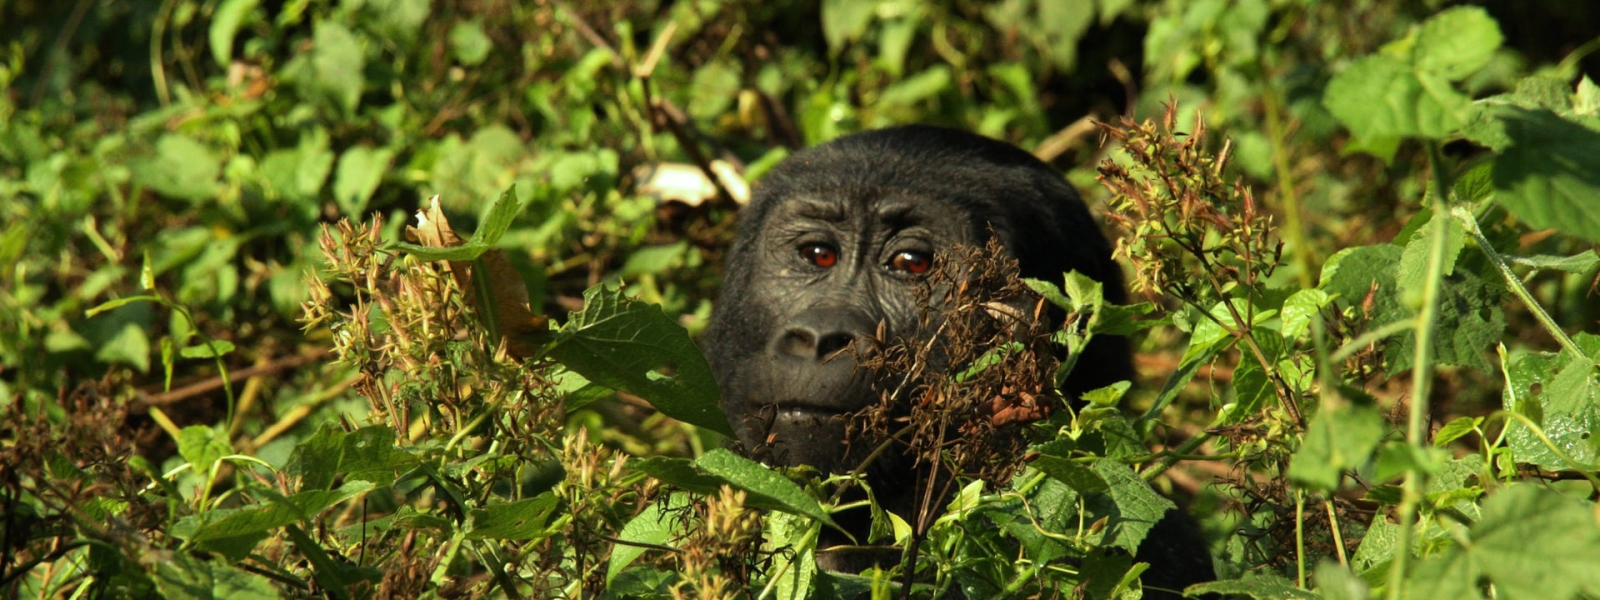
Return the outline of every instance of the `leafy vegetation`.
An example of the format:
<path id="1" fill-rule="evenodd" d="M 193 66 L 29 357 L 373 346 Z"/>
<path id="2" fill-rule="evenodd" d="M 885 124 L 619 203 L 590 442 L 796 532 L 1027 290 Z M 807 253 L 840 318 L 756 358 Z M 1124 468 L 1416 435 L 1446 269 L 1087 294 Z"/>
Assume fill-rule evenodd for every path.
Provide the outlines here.
<path id="1" fill-rule="evenodd" d="M 17 597 L 812 597 L 1137 598 L 1143 589 L 1132 551 L 1173 501 L 1199 514 L 1222 580 L 1188 590 L 1255 598 L 1600 598 L 1600 330 L 1600 254 L 1600 95 L 1592 27 L 1600 8 L 1585 4 L 1321 2 L 1311 0 L 855 1 L 430 2 L 426 0 L 232 0 L 120 3 L 8 1 L 0 15 L 12 27 L 0 55 L 0 588 Z M 694 337 L 704 325 L 738 205 L 765 170 L 796 147 L 907 121 L 955 125 L 1032 148 L 1103 208 L 1138 304 L 1111 307 L 1083 277 L 978 286 L 1057 305 L 1069 315 L 1065 328 L 999 344 L 977 324 L 946 340 L 967 369 L 930 387 L 952 400 L 917 423 L 982 424 L 966 445 L 926 447 L 960 478 L 946 511 L 930 515 L 875 514 L 874 543 L 898 545 L 906 561 L 858 576 L 817 569 L 817 537 L 846 503 L 807 473 L 777 472 L 722 448 L 728 427 Z M 1090 393 L 1081 409 L 1049 404 L 1054 344 L 1080 349 L 1092 335 L 1139 333 L 1141 381 Z M 664 172 L 691 173 L 692 185 L 665 183 Z M 908 348 L 886 365 L 927 360 Z"/>

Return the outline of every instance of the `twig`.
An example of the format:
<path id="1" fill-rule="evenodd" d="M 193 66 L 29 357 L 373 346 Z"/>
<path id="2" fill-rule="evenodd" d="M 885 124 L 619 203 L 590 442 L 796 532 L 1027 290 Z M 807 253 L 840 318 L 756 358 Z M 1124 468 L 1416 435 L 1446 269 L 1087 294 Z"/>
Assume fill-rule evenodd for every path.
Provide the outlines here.
<path id="1" fill-rule="evenodd" d="M 316 348 L 304 354 L 290 356 L 255 366 L 232 371 L 228 374 L 227 383 L 231 384 L 240 382 L 257 375 L 274 373 L 298 367 L 306 363 L 321 359 L 328 354 L 329 350 L 324 348 Z M 140 398 L 146 406 L 158 406 L 170 404 L 216 391 L 224 387 L 224 379 L 218 376 L 163 393 L 155 394 L 140 393 Z"/>

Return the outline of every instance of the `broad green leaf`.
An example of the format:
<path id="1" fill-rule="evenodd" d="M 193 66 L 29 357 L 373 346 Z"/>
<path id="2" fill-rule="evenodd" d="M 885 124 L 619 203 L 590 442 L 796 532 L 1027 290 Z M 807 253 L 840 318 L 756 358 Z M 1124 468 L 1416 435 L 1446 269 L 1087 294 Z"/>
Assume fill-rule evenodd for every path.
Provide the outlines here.
<path id="1" fill-rule="evenodd" d="M 484 31 L 481 23 L 475 20 L 462 20 L 455 23 L 450 30 L 449 39 L 452 52 L 458 61 L 467 66 L 476 66 L 482 63 L 489 55 L 493 47 L 493 43 Z"/>
<path id="2" fill-rule="evenodd" d="M 1155 492 L 1129 465 L 1113 460 L 1102 460 L 1094 463 L 1092 469 L 1108 486 L 1106 491 L 1082 494 L 1089 515 L 1086 519 L 1092 521 L 1105 517 L 1109 518 L 1097 544 L 1103 546 L 1115 546 L 1131 552 L 1136 551 L 1151 529 L 1163 518 L 1167 511 L 1175 509 L 1177 505 Z"/>
<path id="3" fill-rule="evenodd" d="M 213 464 L 223 457 L 235 453 L 227 437 L 219 435 L 212 427 L 193 425 L 182 429 L 177 440 L 179 452 L 195 471 L 205 476 L 211 469 Z"/>
<path id="4" fill-rule="evenodd" d="M 1433 243 L 1434 219 L 1444 219 L 1446 228 L 1445 247 L 1442 264 L 1443 274 L 1447 276 L 1453 273 L 1456 261 L 1466 242 L 1466 236 L 1462 223 L 1454 218 L 1447 211 L 1432 211 L 1431 218 L 1406 245 L 1397 268 L 1396 278 L 1397 282 L 1411 282 L 1411 285 L 1401 286 L 1402 295 L 1416 295 L 1416 303 L 1412 306 L 1420 306 L 1423 284 L 1427 279 L 1430 257 Z"/>
<path id="5" fill-rule="evenodd" d="M 239 28 L 249 20 L 260 0 L 224 0 L 216 8 L 208 33 L 208 39 L 212 55 L 219 66 L 227 68 L 232 60 L 232 46 Z"/>
<path id="6" fill-rule="evenodd" d="M 185 552 L 168 552 L 168 560 L 156 560 L 152 566 L 151 579 L 160 595 L 169 600 L 264 600 L 282 597 L 269 579 L 263 576 L 230 566 L 219 561 L 203 561 Z"/>
<path id="7" fill-rule="evenodd" d="M 330 148 L 330 136 L 325 128 L 315 127 L 302 133 L 295 148 L 275 150 L 269 153 L 262 162 L 260 172 L 278 198 L 293 203 L 298 203 L 311 216 L 314 212 L 323 186 L 333 168 L 336 157 Z"/>
<path id="8" fill-rule="evenodd" d="M 347 114 L 353 113 L 358 106 L 365 81 L 365 55 L 360 42 L 350 30 L 335 21 L 320 21 L 315 27 L 311 57 L 311 71 L 309 81 L 305 82 L 314 92 L 322 95 Z"/>
<path id="9" fill-rule="evenodd" d="M 809 495 L 797 484 L 760 463 L 741 457 L 725 449 L 720 448 L 708 452 L 695 461 L 696 466 L 708 474 L 719 478 L 735 488 L 746 491 L 749 495 L 748 504 L 756 507 L 782 511 L 810 517 L 833 526 L 833 521 L 817 501 Z"/>
<path id="10" fill-rule="evenodd" d="M 1460 417 L 1447 424 L 1434 434 L 1433 443 L 1436 447 L 1444 447 L 1453 441 L 1473 432 L 1483 421 L 1483 417 Z"/>
<path id="11" fill-rule="evenodd" d="M 777 600 L 792 600 L 813 598 L 817 597 L 812 590 L 818 570 L 815 558 L 820 524 L 785 513 L 772 513 L 766 519 L 768 539 L 775 547 L 792 548 L 792 552 L 783 552 L 774 557 L 773 564 L 768 572 L 774 579 L 772 584 Z"/>
<path id="12" fill-rule="evenodd" d="M 1386 55 L 1373 55 L 1358 60 L 1334 77 L 1325 91 L 1324 102 L 1329 111 L 1347 126 L 1357 138 L 1419 137 L 1439 139 L 1460 129 L 1470 109 L 1470 99 L 1453 89 L 1448 81 L 1438 75 L 1417 71 L 1401 60 Z"/>
<path id="13" fill-rule="evenodd" d="M 131 366 L 142 373 L 149 371 L 150 361 L 149 340 L 143 328 L 136 323 L 127 323 L 110 339 L 95 352 L 95 359 L 100 362 L 110 364 L 121 364 Z M 139 298 L 131 298 L 128 300 L 136 300 Z"/>
<path id="14" fill-rule="evenodd" d="M 1109 490 L 1109 485 L 1105 479 L 1089 467 L 1070 460 L 1069 458 L 1045 454 L 1039 456 L 1028 465 L 1069 486 L 1080 493 L 1103 492 Z"/>
<path id="15" fill-rule="evenodd" d="M 1319 289 L 1303 289 L 1297 291 L 1286 299 L 1281 310 L 1280 318 L 1282 325 L 1279 332 L 1286 341 L 1298 340 L 1309 331 L 1311 319 L 1323 309 L 1332 299 L 1328 293 Z"/>
<path id="16" fill-rule="evenodd" d="M 156 141 L 154 156 L 133 160 L 130 166 L 134 180 L 164 195 L 174 198 L 192 201 L 201 201 L 213 198 L 220 192 L 221 159 L 210 148 L 191 137 L 176 133 L 166 133 Z"/>
<path id="17" fill-rule="evenodd" d="M 368 203 L 390 166 L 394 152 L 388 148 L 371 148 L 364 146 L 354 146 L 344 152 L 339 159 L 333 183 L 334 197 L 345 216 L 352 219 L 362 219 Z"/>
<path id="18" fill-rule="evenodd" d="M 1187 591 L 1194 595 L 1205 594 L 1218 594 L 1228 596 L 1245 596 L 1258 600 L 1320 600 L 1318 595 L 1298 588 L 1290 581 L 1269 571 L 1248 571 L 1238 579 L 1212 582 L 1191 586 Z"/>
<path id="19" fill-rule="evenodd" d="M 1575 122 L 1566 120 L 1548 111 L 1507 108 L 1497 112 L 1511 143 L 1494 162 L 1493 180 L 1496 190 L 1495 201 L 1533 228 L 1552 228 L 1594 242 L 1600 242 L 1600 172 L 1600 132 Z"/>
<path id="20" fill-rule="evenodd" d="M 1414 62 L 1418 70 L 1433 72 L 1450 81 L 1458 81 L 1485 66 L 1503 41 L 1497 22 L 1481 7 L 1456 7 L 1437 14 L 1425 21 L 1418 32 L 1412 50 Z"/>
<path id="21" fill-rule="evenodd" d="M 1600 528 L 1592 505 L 1535 484 L 1513 484 L 1488 497 L 1482 504 L 1482 517 L 1468 529 L 1469 544 L 1451 548 L 1421 563 L 1408 579 L 1409 597 L 1427 600 L 1458 600 L 1482 597 L 1476 584 L 1482 577 L 1494 584 L 1500 598 L 1564 600 L 1575 597 L 1600 595 L 1600 569 L 1595 569 L 1595 557 L 1600 556 Z"/>
<path id="22" fill-rule="evenodd" d="M 633 252 L 626 260 L 618 276 L 626 280 L 642 274 L 656 274 L 661 273 L 672 267 L 675 263 L 679 263 L 685 258 L 690 248 L 686 239 L 673 244 L 643 247 Z"/>
<path id="23" fill-rule="evenodd" d="M 1293 456 L 1289 471 L 1290 480 L 1319 491 L 1337 491 L 1345 472 L 1365 465 L 1386 429 L 1379 407 L 1364 402 L 1348 401 L 1334 406 L 1326 406 L 1311 419 L 1303 443 Z"/>
<path id="24" fill-rule="evenodd" d="M 341 474 L 345 480 L 369 481 L 379 486 L 393 484 L 399 471 L 408 470 L 419 463 L 418 457 L 396 447 L 394 430 L 388 426 L 378 425 L 367 426 L 352 432 L 345 432 L 329 423 L 295 447 L 285 470 L 289 475 L 301 477 L 301 489 L 327 489 Z"/>
<path id="25" fill-rule="evenodd" d="M 735 435 L 718 405 L 719 393 L 707 362 L 681 325 L 664 314 L 660 306 L 626 298 L 619 290 L 607 289 L 602 285 L 586 290 L 584 310 L 573 315 L 548 352 L 551 357 L 592 382 L 639 396 L 670 417 L 729 436 Z"/>
<path id="26" fill-rule="evenodd" d="M 559 504 L 559 498 L 554 492 L 546 492 L 533 498 L 511 502 L 492 503 L 471 511 L 472 528 L 465 533 L 466 539 L 515 539 L 520 540 L 541 539 L 553 533 L 549 530 L 550 520 Z"/>
<path id="27" fill-rule="evenodd" d="M 873 17 L 877 2 L 870 0 L 823 0 L 821 7 L 821 20 L 823 33 L 828 45 L 830 54 L 837 54 L 849 42 L 856 40 L 865 33 Z"/>
<path id="28" fill-rule="evenodd" d="M 1508 444 L 1518 462 L 1534 464 L 1550 470 L 1593 469 L 1600 458 L 1593 437 L 1600 432 L 1600 376 L 1595 372 L 1594 362 L 1600 355 L 1600 336 L 1580 332 L 1574 339 L 1588 356 L 1580 356 L 1569 352 L 1555 353 L 1529 352 L 1516 356 L 1505 369 L 1508 382 L 1502 397 L 1504 409 L 1527 417 L 1539 426 L 1555 445 L 1580 464 L 1572 466 L 1553 452 L 1526 427 L 1516 420 L 1508 422 Z"/>
<path id="29" fill-rule="evenodd" d="M 687 507 L 689 496 L 682 493 L 674 493 L 664 502 L 659 501 L 651 503 L 645 510 L 628 522 L 617 535 L 618 539 L 642 544 L 657 545 L 667 545 L 680 532 L 672 526 L 678 521 L 668 513 Z M 618 543 L 613 548 L 608 565 L 606 579 L 608 585 L 612 583 L 620 573 L 647 550 L 644 546 Z"/>
<path id="30" fill-rule="evenodd" d="M 1367 600 L 1368 596 L 1367 585 L 1358 577 L 1347 568 L 1342 566 L 1338 563 L 1324 560 L 1316 569 L 1317 590 L 1322 600 Z"/>

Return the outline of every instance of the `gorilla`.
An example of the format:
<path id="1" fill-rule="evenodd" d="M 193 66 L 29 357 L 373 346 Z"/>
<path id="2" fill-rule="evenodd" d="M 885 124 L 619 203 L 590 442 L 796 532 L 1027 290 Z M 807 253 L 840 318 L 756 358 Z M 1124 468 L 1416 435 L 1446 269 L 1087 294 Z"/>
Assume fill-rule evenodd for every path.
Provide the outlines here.
<path id="1" fill-rule="evenodd" d="M 1121 272 L 1088 209 L 1062 176 L 1031 155 L 1009 144 L 957 130 L 930 126 L 906 126 L 851 135 L 797 153 L 777 165 L 758 183 L 751 203 L 743 211 L 726 262 L 728 271 L 706 333 L 705 348 L 722 394 L 722 405 L 747 455 L 781 466 L 809 465 L 823 472 L 850 473 L 870 459 L 862 472 L 883 507 L 908 518 L 918 491 L 907 479 L 912 459 L 889 451 L 873 455 L 875 444 L 846 444 L 848 417 L 878 403 L 886 374 L 858 366 L 862 349 L 887 339 L 917 339 L 928 302 L 918 302 L 917 283 L 955 245 L 983 247 L 993 236 L 1017 262 L 1021 276 L 1055 281 L 1073 269 L 1103 283 L 1108 301 L 1124 301 Z M 1175 589 L 1214 578 L 1210 559 L 1192 521 L 1184 515 L 1168 514 L 1143 544 L 1137 558 L 1153 564 L 1144 576 L 1146 585 Z M 1096 336 L 1060 390 L 1069 397 L 1132 377 L 1129 346 L 1123 337 Z M 818 556 L 825 568 L 854 572 L 898 557 L 824 554 Z M 870 514 L 838 514 L 840 524 L 862 541 L 870 523 Z M 820 543 L 824 547 L 849 544 L 845 536 L 826 528 Z"/>

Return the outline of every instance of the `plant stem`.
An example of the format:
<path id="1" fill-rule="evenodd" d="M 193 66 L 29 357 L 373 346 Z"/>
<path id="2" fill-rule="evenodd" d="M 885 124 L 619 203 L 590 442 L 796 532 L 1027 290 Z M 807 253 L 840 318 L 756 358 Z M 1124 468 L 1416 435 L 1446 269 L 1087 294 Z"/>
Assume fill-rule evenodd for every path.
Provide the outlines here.
<path id="1" fill-rule="evenodd" d="M 1432 227 L 1427 276 L 1425 282 L 1422 307 L 1417 318 L 1416 345 L 1412 369 L 1411 403 L 1408 421 L 1407 440 L 1419 453 L 1425 451 L 1429 410 L 1429 396 L 1434 370 L 1431 362 L 1434 338 L 1438 317 L 1448 233 L 1448 221 L 1442 218 L 1434 218 L 1429 222 Z M 1389 600 L 1400 600 L 1410 555 L 1412 531 L 1426 475 L 1414 464 L 1407 469 L 1401 502 L 1398 508 L 1400 520 L 1396 553 L 1385 594 Z M 1431 139 L 1427 143 L 1427 156 L 1435 193 L 1435 216 L 1449 207 L 1449 176 L 1443 164 L 1439 144 Z"/>
<path id="2" fill-rule="evenodd" d="M 1482 234 L 1481 229 L 1470 209 L 1465 206 L 1456 206 L 1451 208 L 1450 215 L 1461 222 L 1466 232 L 1502 274 L 1513 294 L 1519 298 L 1538 321 L 1564 349 L 1580 356 L 1587 356 L 1532 296 L 1506 260 L 1495 250 L 1491 242 Z"/>

